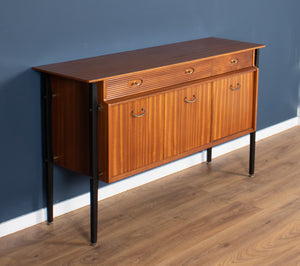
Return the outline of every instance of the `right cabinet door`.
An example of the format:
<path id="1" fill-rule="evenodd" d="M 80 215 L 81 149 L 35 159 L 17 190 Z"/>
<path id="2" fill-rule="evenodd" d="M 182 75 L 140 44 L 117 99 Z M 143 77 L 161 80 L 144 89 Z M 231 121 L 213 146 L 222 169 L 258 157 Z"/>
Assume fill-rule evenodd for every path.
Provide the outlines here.
<path id="1" fill-rule="evenodd" d="M 213 141 L 253 128 L 254 110 L 254 91 L 255 87 L 254 78 L 255 72 L 243 72 L 245 73 L 236 74 L 213 82 L 212 99 L 212 141 Z"/>

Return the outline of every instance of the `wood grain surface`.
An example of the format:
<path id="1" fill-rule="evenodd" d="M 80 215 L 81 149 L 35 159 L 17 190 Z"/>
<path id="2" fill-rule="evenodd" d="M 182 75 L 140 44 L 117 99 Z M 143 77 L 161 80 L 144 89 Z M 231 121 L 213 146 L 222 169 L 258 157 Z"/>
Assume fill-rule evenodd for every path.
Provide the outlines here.
<path id="1" fill-rule="evenodd" d="M 0 239 L 0 265 L 114 265 L 266 265 L 279 266 L 300 264 L 300 162 L 300 126 L 257 142 L 256 175 L 253 179 L 246 176 L 248 165 L 248 148 L 243 148 L 215 159 L 208 165 L 204 163 L 101 201 L 99 205 L 99 243 L 95 246 L 89 246 L 89 210 L 88 206 L 56 218 L 54 223 L 49 226 L 43 223 L 10 235 Z"/>
<path id="2" fill-rule="evenodd" d="M 52 100 L 52 131 L 53 153 L 56 158 L 54 161 L 57 165 L 64 167 L 79 173 L 89 175 L 89 147 L 88 143 L 89 133 L 89 103 L 88 84 L 55 76 L 51 76 L 51 86 L 52 92 L 55 96 Z"/>
<path id="3" fill-rule="evenodd" d="M 109 134 L 108 139 L 109 153 L 108 157 L 109 167 L 109 178 L 149 165 L 159 161 L 163 160 L 164 156 L 164 142 L 164 114 L 164 93 L 152 96 L 146 97 L 117 104 L 108 106 L 108 130 Z"/>
<path id="4" fill-rule="evenodd" d="M 210 143 L 211 123 L 211 83 L 201 83 L 184 87 L 180 89 L 170 91 L 165 93 L 165 112 L 164 157 L 166 159 L 202 146 Z"/>
<path id="5" fill-rule="evenodd" d="M 213 106 L 212 113 L 212 141 L 214 141 L 234 134 L 245 130 L 253 128 L 253 116 L 254 104 L 255 80 L 254 76 L 255 72 L 243 73 L 218 80 L 213 83 L 212 102 Z"/>
<path id="6" fill-rule="evenodd" d="M 226 54 L 242 51 L 252 50 L 264 47 L 264 45 L 210 37 L 202 39 L 189 41 L 166 45 L 107 55 L 53 64 L 35 67 L 33 69 L 38 71 L 65 77 L 86 82 L 95 82 L 112 77 L 145 70 L 153 68 L 157 68 L 177 64 L 185 63 L 189 61 L 197 60 L 210 57 L 215 57 Z"/>
<path id="7" fill-rule="evenodd" d="M 152 168 L 246 134 L 254 131 L 256 127 L 256 106 L 258 79 L 256 74 L 250 73 L 258 69 L 254 65 L 254 51 L 264 46 L 262 45 L 215 38 L 196 40 L 127 52 L 38 67 L 33 69 L 51 74 L 51 86 L 53 93 L 52 110 L 54 162 L 58 165 L 79 173 L 89 175 L 89 129 L 88 82 L 96 82 L 97 86 L 99 114 L 98 119 L 98 167 L 100 180 L 110 183 Z M 145 111 L 145 116 L 133 118 L 132 113 L 139 114 Z M 195 98 L 195 103 L 188 103 L 183 101 L 189 99 Z"/>
<path id="8" fill-rule="evenodd" d="M 135 96 L 128 100 L 120 99 L 105 101 L 104 96 L 105 92 L 103 82 L 97 82 L 98 102 L 101 106 L 98 115 L 98 168 L 101 173 L 100 180 L 110 183 L 197 152 L 254 131 L 255 121 L 257 86 L 257 68 L 251 67 L 236 71 L 196 81 L 191 81 L 182 85 L 167 87 L 155 93 L 139 97 Z M 52 100 L 53 146 L 56 164 L 76 172 L 89 176 L 88 121 L 88 84 L 56 76 L 51 76 L 51 85 L 54 96 Z M 132 111 L 139 115 L 143 107 L 146 112 L 145 117 L 133 118 Z M 238 83 L 242 87 L 236 91 L 231 90 L 231 86 L 236 89 Z M 185 103 L 185 98 L 189 101 L 193 100 L 195 95 L 196 99 L 194 103 Z"/>
<path id="9" fill-rule="evenodd" d="M 201 79 L 222 74 L 228 72 L 234 71 L 253 66 L 253 50 L 244 52 L 234 53 L 227 55 L 223 55 L 217 58 L 201 60 L 198 60 L 176 66 L 169 66 L 162 68 L 139 71 L 138 73 L 125 75 L 108 79 L 105 82 L 105 99 L 108 100 L 156 89 L 184 83 L 194 80 Z M 135 80 L 139 81 L 139 85 L 132 85 Z"/>

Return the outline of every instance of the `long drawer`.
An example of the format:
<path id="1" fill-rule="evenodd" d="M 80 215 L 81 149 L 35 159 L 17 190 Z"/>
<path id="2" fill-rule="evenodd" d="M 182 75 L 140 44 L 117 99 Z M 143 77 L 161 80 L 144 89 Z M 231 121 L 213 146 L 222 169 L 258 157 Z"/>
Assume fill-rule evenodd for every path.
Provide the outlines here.
<path id="1" fill-rule="evenodd" d="M 208 77 L 248 67 L 253 65 L 253 51 L 245 51 L 243 52 L 235 53 L 209 59 L 193 61 L 187 63 L 143 71 L 132 74 L 125 75 L 108 79 L 105 82 L 105 89 L 104 98 L 108 100 L 135 94 L 147 91 L 161 88 L 190 81 Z"/>

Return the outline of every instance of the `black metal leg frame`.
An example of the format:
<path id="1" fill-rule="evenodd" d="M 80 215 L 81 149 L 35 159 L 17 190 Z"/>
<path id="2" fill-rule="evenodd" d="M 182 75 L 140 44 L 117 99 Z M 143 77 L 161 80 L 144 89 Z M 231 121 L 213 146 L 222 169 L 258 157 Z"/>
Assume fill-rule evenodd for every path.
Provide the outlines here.
<path id="1" fill-rule="evenodd" d="M 42 100 L 42 134 L 43 156 L 43 175 L 47 198 L 47 220 L 49 224 L 53 222 L 53 161 L 52 142 L 51 111 L 52 95 L 52 91 L 51 91 L 49 75 L 42 73 L 41 79 L 41 83 L 42 93 L 41 92 Z"/>
<path id="2" fill-rule="evenodd" d="M 91 234 L 91 243 L 94 244 L 97 242 L 98 204 L 98 180 L 97 157 L 97 115 L 98 111 L 97 94 L 97 87 L 96 83 L 90 83 L 89 86 L 89 136 L 90 158 L 90 177 L 91 175 L 90 184 L 90 212 Z"/>
<path id="3" fill-rule="evenodd" d="M 42 73 L 41 79 L 42 97 L 42 134 L 43 156 L 43 175 L 47 199 L 47 220 L 48 224 L 53 223 L 53 162 L 52 139 L 52 129 L 51 122 L 52 124 L 51 112 L 52 94 L 49 75 Z M 98 111 L 97 96 L 97 88 L 96 83 L 91 83 L 89 86 L 89 137 L 90 159 L 90 215 L 91 237 L 91 243 L 93 244 L 97 243 L 97 234 L 98 212 L 98 180 L 97 157 L 97 115 Z"/>
<path id="4" fill-rule="evenodd" d="M 252 132 L 254 133 L 250 133 L 250 153 L 249 158 L 250 156 L 249 163 L 249 176 L 252 177 L 254 176 L 255 160 L 255 152 L 256 132 Z"/>
<path id="5" fill-rule="evenodd" d="M 212 148 L 208 148 L 207 151 L 207 163 L 210 163 L 212 159 Z"/>
<path id="6" fill-rule="evenodd" d="M 256 132 L 252 132 L 251 134 L 250 132 L 250 145 L 249 162 L 249 176 L 252 177 L 254 176 L 255 164 L 255 154 L 256 136 Z M 210 163 L 212 159 L 212 148 L 208 148 L 207 151 L 207 163 Z"/>

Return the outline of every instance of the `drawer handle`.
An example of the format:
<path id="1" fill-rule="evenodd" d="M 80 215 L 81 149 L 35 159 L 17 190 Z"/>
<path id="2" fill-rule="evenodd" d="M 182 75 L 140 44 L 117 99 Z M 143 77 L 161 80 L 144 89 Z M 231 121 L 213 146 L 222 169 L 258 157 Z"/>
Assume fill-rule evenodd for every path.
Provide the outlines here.
<path id="1" fill-rule="evenodd" d="M 136 112 L 134 111 L 131 112 L 131 113 L 133 117 L 138 118 L 144 116 L 146 112 L 144 108 L 141 109 L 142 113 L 138 115 L 134 113 Z"/>
<path id="2" fill-rule="evenodd" d="M 185 70 L 185 74 L 192 74 L 194 72 L 194 68 L 189 68 Z"/>
<path id="3" fill-rule="evenodd" d="M 188 100 L 186 96 L 184 99 L 184 101 L 187 103 L 194 103 L 197 99 L 196 95 L 193 95 L 194 99 L 192 100 Z"/>
<path id="4" fill-rule="evenodd" d="M 241 88 L 241 84 L 239 83 L 237 83 L 237 87 L 235 88 L 234 89 L 232 84 L 230 87 L 230 88 L 232 91 L 236 91 L 240 89 Z"/>
<path id="5" fill-rule="evenodd" d="M 143 80 L 137 79 L 138 80 L 134 80 L 130 82 L 129 83 L 131 87 L 136 86 L 141 86 L 143 82 Z"/>
<path id="6" fill-rule="evenodd" d="M 235 58 L 237 59 L 231 59 L 231 64 L 235 64 L 239 63 L 239 59 Z"/>

